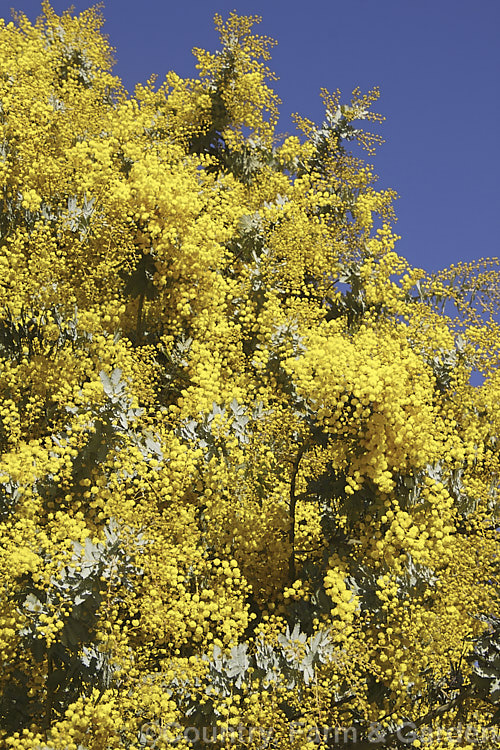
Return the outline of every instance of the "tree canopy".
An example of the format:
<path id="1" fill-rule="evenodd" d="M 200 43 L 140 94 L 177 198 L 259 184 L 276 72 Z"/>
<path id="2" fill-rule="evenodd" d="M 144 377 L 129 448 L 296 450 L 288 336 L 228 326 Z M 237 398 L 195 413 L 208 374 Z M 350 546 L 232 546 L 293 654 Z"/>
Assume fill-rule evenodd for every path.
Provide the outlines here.
<path id="1" fill-rule="evenodd" d="M 221 47 L 215 54 L 196 48 L 198 78 L 183 79 L 171 72 L 159 86 L 153 79 L 129 95 L 112 72 L 112 50 L 102 34 L 99 8 L 58 16 L 47 1 L 36 24 L 19 13 L 13 22 L 0 21 L 0 490 L 0 707 L 2 744 L 22 750 L 229 746 L 253 748 L 373 747 L 500 748 L 500 636 L 498 536 L 499 424 L 498 264 L 494 258 L 432 274 L 411 266 L 396 250 L 394 191 L 377 189 L 373 168 L 360 154 L 372 155 L 379 139 L 362 126 L 382 120 L 372 109 L 379 91 L 355 91 L 346 105 L 337 91 L 322 91 L 326 117 L 321 126 L 297 115 L 297 135 L 278 136 L 278 104 L 267 65 L 273 41 L 253 33 L 258 17 L 215 17 Z"/>

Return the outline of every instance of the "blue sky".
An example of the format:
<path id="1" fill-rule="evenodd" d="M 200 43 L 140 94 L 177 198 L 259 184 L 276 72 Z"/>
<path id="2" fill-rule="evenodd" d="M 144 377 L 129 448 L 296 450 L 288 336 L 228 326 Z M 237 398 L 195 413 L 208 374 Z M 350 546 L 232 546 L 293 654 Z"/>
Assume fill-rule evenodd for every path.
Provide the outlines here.
<path id="1" fill-rule="evenodd" d="M 274 86 L 282 101 L 279 131 L 294 132 L 290 116 L 295 111 L 320 123 L 323 116 L 319 88 L 340 89 L 346 101 L 355 85 L 365 90 L 377 84 L 382 91 L 377 110 L 387 117 L 382 126 L 375 126 L 386 141 L 370 160 L 380 178 L 380 187 L 393 187 L 398 193 L 396 230 L 402 237 L 396 249 L 413 264 L 433 271 L 456 262 L 500 255 L 497 227 L 500 215 L 500 140 L 498 136 L 500 115 L 500 1 L 492 0 L 260 0 L 106 0 L 104 9 L 105 31 L 116 50 L 116 72 L 130 91 L 155 72 L 161 80 L 169 69 L 187 77 L 196 75 L 191 47 L 218 48 L 212 18 L 217 11 L 225 17 L 232 11 L 263 16 L 257 32 L 276 38 L 271 66 L 280 79 Z M 40 11 L 40 1 L 18 0 L 15 8 L 34 20 Z M 60 13 L 70 4 L 53 0 L 53 8 Z M 77 12 L 93 4 L 77 1 L 73 3 Z M 3 15 L 10 17 L 7 3 Z"/>

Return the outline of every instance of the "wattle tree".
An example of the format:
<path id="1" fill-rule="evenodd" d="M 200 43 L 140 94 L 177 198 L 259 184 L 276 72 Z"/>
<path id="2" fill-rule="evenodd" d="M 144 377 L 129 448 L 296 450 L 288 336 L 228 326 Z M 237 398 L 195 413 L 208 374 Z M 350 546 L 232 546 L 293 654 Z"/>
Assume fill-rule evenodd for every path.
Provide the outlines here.
<path id="1" fill-rule="evenodd" d="M 355 92 L 347 105 L 337 92 L 322 91 L 326 117 L 321 126 L 297 115 L 297 135 L 280 139 L 276 131 L 279 104 L 267 65 L 271 40 L 253 33 L 256 17 L 214 17 L 221 39 L 217 54 L 195 49 L 199 77 L 185 80 L 171 72 L 158 87 L 153 80 L 130 96 L 112 73 L 112 58 L 97 9 L 58 16 L 45 1 L 41 18 L 33 24 L 22 14 L 0 25 L 0 728 L 3 746 L 19 749 L 96 750 L 149 747 L 269 747 L 500 748 L 500 643 L 498 519 L 500 392 L 497 260 L 458 265 L 433 275 L 412 266 L 395 251 L 393 191 L 377 189 L 372 167 L 360 158 L 362 146 L 371 156 L 379 138 L 360 127 L 382 119 L 371 111 L 379 92 Z"/>

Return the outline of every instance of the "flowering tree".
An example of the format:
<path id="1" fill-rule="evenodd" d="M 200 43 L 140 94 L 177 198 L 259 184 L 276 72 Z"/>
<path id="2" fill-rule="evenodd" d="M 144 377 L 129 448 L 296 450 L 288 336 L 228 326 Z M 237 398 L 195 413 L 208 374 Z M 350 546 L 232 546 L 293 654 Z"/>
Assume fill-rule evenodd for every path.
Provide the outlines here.
<path id="1" fill-rule="evenodd" d="M 252 32 L 256 17 L 215 18 L 222 45 L 216 55 L 196 48 L 199 78 L 183 80 L 171 72 L 157 89 L 152 81 L 129 96 L 111 72 L 111 57 L 97 10 L 57 16 L 46 1 L 35 25 L 19 14 L 13 23 L 0 22 L 0 580 L 2 588 L 0 619 L 2 742 L 6 747 L 76 749 L 226 746 L 304 748 L 327 744 L 389 747 L 500 747 L 494 728 L 500 717 L 500 625 L 498 603 L 498 400 L 500 394 L 496 260 L 454 267 L 434 276 L 412 267 L 394 251 L 392 191 L 377 191 L 372 169 L 348 149 L 353 140 L 371 152 L 378 139 L 360 128 L 361 122 L 381 119 L 371 111 L 377 90 L 341 105 L 339 93 L 322 92 L 326 114 L 322 127 L 297 116 L 298 135 L 279 140 L 275 133 L 278 102 L 266 64 L 271 41 Z"/>

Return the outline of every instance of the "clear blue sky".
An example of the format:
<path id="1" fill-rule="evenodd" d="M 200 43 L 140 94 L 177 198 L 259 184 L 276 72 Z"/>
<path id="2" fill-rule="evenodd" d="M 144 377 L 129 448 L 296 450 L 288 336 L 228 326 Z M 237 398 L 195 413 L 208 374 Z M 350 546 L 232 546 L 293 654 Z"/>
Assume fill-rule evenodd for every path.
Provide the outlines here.
<path id="1" fill-rule="evenodd" d="M 267 0 L 106 0 L 104 9 L 105 31 L 116 50 L 116 72 L 129 90 L 156 72 L 161 80 L 168 69 L 192 78 L 195 74 L 192 46 L 216 49 L 217 40 L 212 21 L 214 12 L 262 15 L 263 21 L 256 30 L 277 39 L 271 66 L 280 78 L 275 87 L 283 102 L 279 130 L 293 132 L 290 116 L 295 111 L 320 123 L 323 115 L 319 88 L 341 89 L 347 101 L 355 85 L 365 90 L 377 84 L 382 89 L 378 109 L 388 119 L 377 128 L 386 141 L 372 160 L 381 185 L 395 188 L 400 197 L 395 206 L 399 219 L 396 228 L 402 238 L 396 249 L 414 264 L 432 271 L 455 262 L 500 255 L 498 222 L 500 218 L 500 86 L 500 0 Z M 40 3 L 34 0 L 3 1 L 1 13 L 8 18 L 10 3 L 34 20 L 40 11 Z M 55 12 L 62 12 L 69 3 L 53 0 Z M 93 4 L 76 0 L 73 4 L 77 12 Z"/>

